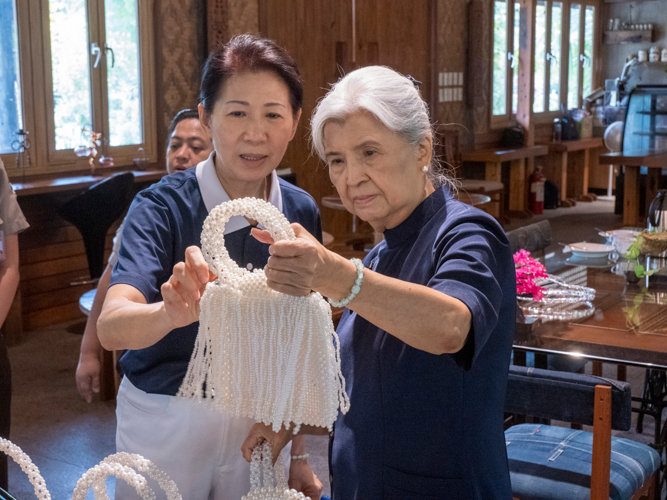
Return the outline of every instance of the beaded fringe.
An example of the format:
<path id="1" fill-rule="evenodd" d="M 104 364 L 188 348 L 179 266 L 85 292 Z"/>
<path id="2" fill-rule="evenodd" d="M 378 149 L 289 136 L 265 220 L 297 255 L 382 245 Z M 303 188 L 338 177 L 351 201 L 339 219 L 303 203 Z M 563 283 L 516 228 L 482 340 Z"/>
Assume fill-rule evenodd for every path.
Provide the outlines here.
<path id="1" fill-rule="evenodd" d="M 274 291 L 267 286 L 264 271 L 258 268 L 250 272 L 240 268 L 230 259 L 224 245 L 224 225 L 232 215 L 244 214 L 266 226 L 276 240 L 295 237 L 288 222 L 276 208 L 261 200 L 246 198 L 225 203 L 215 208 L 206 219 L 202 236 L 202 249 L 207 262 L 219 279 L 208 284 L 200 302 L 200 319 L 199 330 L 189 367 L 177 395 L 197 400 L 211 399 L 217 409 L 239 416 L 245 416 L 272 426 L 275 431 L 294 422 L 298 431 L 301 424 L 332 428 L 339 408 L 344 414 L 349 409 L 349 403 L 340 366 L 340 344 L 332 324 L 331 308 L 318 292 L 305 297 L 293 297 Z"/>

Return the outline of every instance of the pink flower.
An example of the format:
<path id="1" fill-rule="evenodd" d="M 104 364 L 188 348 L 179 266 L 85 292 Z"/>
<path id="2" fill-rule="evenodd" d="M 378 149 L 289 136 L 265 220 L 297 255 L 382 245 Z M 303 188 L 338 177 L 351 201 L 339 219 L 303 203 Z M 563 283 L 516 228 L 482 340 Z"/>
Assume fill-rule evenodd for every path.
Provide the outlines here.
<path id="1" fill-rule="evenodd" d="M 535 279 L 547 276 L 546 270 L 542 264 L 530 257 L 530 252 L 522 249 L 517 252 L 513 255 L 516 273 L 517 291 L 517 295 L 532 295 L 534 300 L 541 300 L 543 296 L 543 292 L 544 288 L 535 284 Z"/>

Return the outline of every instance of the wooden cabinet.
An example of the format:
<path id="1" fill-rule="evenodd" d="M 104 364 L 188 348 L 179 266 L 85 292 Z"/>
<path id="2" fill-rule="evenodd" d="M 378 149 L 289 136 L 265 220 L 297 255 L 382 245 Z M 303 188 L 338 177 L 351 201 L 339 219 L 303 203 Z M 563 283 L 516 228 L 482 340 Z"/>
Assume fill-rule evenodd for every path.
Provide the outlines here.
<path id="1" fill-rule="evenodd" d="M 325 166 L 311 154 L 309 142 L 309 121 L 317 101 L 322 98 L 333 83 L 346 73 L 363 66 L 378 64 L 389 66 L 422 82 L 420 90 L 427 99 L 431 94 L 431 12 L 433 0 L 351 0 L 341 1 L 321 0 L 259 0 L 259 26 L 261 34 L 275 40 L 289 51 L 300 67 L 304 84 L 304 103 L 302 119 L 295 137 L 286 153 L 281 167 L 289 167 L 297 176 L 298 185 L 307 191 L 320 203 L 322 197 L 335 193 Z M 347 213 L 323 208 L 322 215 L 324 229 L 336 236 L 351 232 L 351 217 Z"/>

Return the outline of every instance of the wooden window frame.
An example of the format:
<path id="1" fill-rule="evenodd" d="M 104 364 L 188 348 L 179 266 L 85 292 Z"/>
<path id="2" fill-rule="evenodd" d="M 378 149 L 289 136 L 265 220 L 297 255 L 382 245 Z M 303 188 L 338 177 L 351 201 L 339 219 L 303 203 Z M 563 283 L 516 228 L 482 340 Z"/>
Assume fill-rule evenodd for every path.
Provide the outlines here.
<path id="1" fill-rule="evenodd" d="M 54 100 L 53 96 L 49 20 L 49 0 L 16 0 L 18 24 L 19 57 L 22 91 L 23 127 L 29 131 L 31 166 L 23 169 L 15 167 L 15 153 L 0 155 L 9 176 L 14 178 L 26 176 L 74 171 L 90 170 L 88 158 L 76 158 L 72 150 L 55 150 Z M 139 31 L 141 90 L 141 115 L 143 144 L 113 147 L 106 145 L 98 148 L 98 158 L 102 155 L 113 157 L 114 166 L 130 166 L 137 155 L 138 148 L 142 147 L 150 162 L 157 162 L 157 143 L 156 122 L 153 17 L 153 3 L 141 0 L 137 2 Z M 94 129 L 109 138 L 107 90 L 107 57 L 101 57 L 98 69 L 90 72 L 92 125 Z M 89 44 L 96 40 L 100 47 L 105 47 L 104 0 L 86 0 L 89 31 Z"/>
<path id="2" fill-rule="evenodd" d="M 563 16 L 561 39 L 560 90 L 559 98 L 561 103 L 568 103 L 569 45 L 569 39 L 566 35 L 570 28 L 570 10 L 572 4 L 577 4 L 582 6 L 580 18 L 580 54 L 583 53 L 585 37 L 585 15 L 586 7 L 591 6 L 595 8 L 593 23 L 593 52 L 591 59 L 592 89 L 599 87 L 600 72 L 599 68 L 601 7 L 599 0 L 560 0 L 562 4 Z M 512 109 L 513 76 L 511 66 L 507 63 L 507 113 L 503 115 L 493 115 L 492 100 L 489 108 L 490 128 L 495 130 L 507 127 L 515 123 L 516 119 Z M 560 117 L 560 111 L 548 111 L 548 93 L 545 91 L 545 111 L 539 112 L 533 112 L 533 104 L 531 99 L 531 113 L 534 124 L 551 123 L 555 117 Z M 507 52 L 513 52 L 514 8 L 508 10 L 508 29 Z M 553 0 L 547 0 L 547 26 L 549 27 L 545 43 L 548 52 L 551 40 L 551 20 Z M 580 69 L 578 79 L 578 90 L 577 107 L 581 108 L 583 101 L 583 73 Z M 545 70 L 545 82 L 549 83 L 550 73 L 550 63 Z M 493 45 L 493 37 L 494 23 L 492 19 L 491 26 L 491 40 Z M 493 54 L 490 60 L 490 71 L 493 76 Z M 533 40 L 533 51 L 530 57 L 533 64 L 535 56 Z M 493 77 L 492 75 L 490 95 L 493 96 Z M 515 0 L 510 0 L 513 8 Z M 533 33 L 536 28 L 533 24 Z M 534 84 L 532 90 L 534 97 Z"/>

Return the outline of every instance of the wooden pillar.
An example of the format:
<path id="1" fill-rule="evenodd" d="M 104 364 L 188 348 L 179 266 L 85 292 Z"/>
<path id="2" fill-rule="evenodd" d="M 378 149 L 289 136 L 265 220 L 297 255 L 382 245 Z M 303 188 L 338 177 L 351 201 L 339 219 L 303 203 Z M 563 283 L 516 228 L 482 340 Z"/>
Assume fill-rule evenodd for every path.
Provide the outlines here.
<path id="1" fill-rule="evenodd" d="M 518 93 L 517 111 L 516 118 L 518 122 L 525 128 L 526 134 L 526 145 L 530 146 L 534 145 L 535 137 L 533 114 L 534 80 L 534 30 L 536 6 L 536 0 L 520 0 L 519 60 Z"/>
<path id="2" fill-rule="evenodd" d="M 533 117 L 534 83 L 534 55 L 535 36 L 534 31 L 536 12 L 536 0 L 520 0 L 519 56 L 518 97 L 516 118 L 518 123 L 524 127 L 526 136 L 525 141 L 525 146 L 533 146 L 535 142 L 535 129 Z M 518 190 L 521 194 L 516 200 L 513 194 L 510 198 L 510 211 L 529 213 L 527 205 L 528 196 L 527 179 L 534 170 L 534 157 L 526 160 L 512 162 L 510 174 L 510 185 L 514 182 L 524 182 L 523 187 Z"/>

